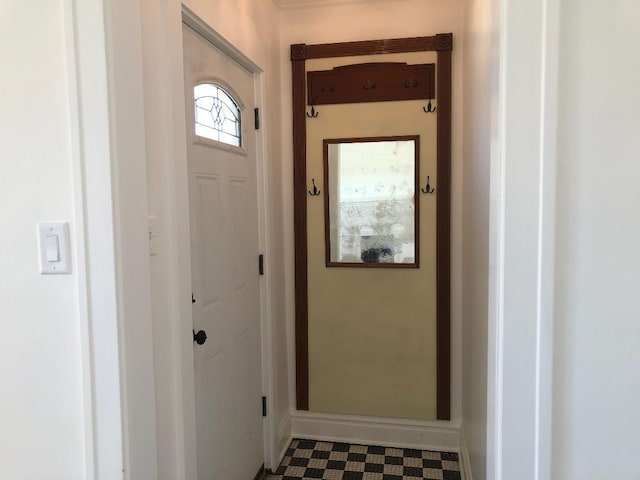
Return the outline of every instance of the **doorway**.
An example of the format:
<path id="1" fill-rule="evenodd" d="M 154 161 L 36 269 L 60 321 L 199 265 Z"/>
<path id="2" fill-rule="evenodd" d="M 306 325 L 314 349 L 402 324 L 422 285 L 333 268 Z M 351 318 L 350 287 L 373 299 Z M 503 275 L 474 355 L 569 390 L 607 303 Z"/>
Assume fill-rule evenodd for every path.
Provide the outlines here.
<path id="1" fill-rule="evenodd" d="M 254 74 L 241 65 L 187 25 L 183 25 L 183 35 L 191 248 L 197 451 L 198 479 L 253 478 L 264 466 L 264 442 L 262 400 L 262 346 L 260 288 L 258 265 L 259 237 L 257 187 L 257 134 L 252 121 L 256 87 Z"/>

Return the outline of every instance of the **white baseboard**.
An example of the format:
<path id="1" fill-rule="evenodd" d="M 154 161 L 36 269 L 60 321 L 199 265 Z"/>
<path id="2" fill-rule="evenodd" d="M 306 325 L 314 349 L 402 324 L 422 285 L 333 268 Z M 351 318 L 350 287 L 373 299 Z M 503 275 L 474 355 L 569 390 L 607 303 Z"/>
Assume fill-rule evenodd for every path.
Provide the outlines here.
<path id="1" fill-rule="evenodd" d="M 279 465 L 284 457 L 292 439 L 291 426 L 291 416 L 289 412 L 287 412 L 280 421 L 278 431 L 278 443 L 277 448 L 278 456 L 276 465 Z"/>
<path id="2" fill-rule="evenodd" d="M 472 474 L 470 464 L 469 454 L 465 435 L 464 428 L 460 428 L 460 465 L 462 480 L 472 480 Z"/>
<path id="3" fill-rule="evenodd" d="M 316 440 L 336 441 L 355 444 L 372 445 L 439 451 L 460 452 L 460 423 L 455 421 L 424 421 L 348 415 L 317 413 L 302 411 L 292 411 L 291 416 L 291 434 L 293 438 L 302 438 Z"/>

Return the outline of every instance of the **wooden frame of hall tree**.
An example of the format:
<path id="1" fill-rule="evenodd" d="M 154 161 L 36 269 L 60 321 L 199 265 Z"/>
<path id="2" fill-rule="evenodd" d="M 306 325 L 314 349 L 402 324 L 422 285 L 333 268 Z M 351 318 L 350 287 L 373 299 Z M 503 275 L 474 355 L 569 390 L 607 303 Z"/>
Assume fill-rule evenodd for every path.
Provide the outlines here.
<path id="1" fill-rule="evenodd" d="M 449 420 L 451 415 L 450 358 L 451 343 L 450 332 L 450 244 L 451 240 L 450 225 L 451 184 L 452 94 L 451 76 L 453 37 L 452 32 L 433 36 L 311 45 L 301 44 L 291 45 L 292 77 L 294 201 L 295 259 L 295 335 L 296 367 L 296 402 L 298 410 L 309 410 L 309 364 L 308 331 L 307 227 L 306 114 L 307 101 L 306 60 L 325 58 L 430 51 L 437 51 L 436 80 L 437 128 L 437 154 L 438 190 L 436 212 L 436 339 L 437 344 L 436 361 L 437 382 L 436 415 L 437 420 Z"/>

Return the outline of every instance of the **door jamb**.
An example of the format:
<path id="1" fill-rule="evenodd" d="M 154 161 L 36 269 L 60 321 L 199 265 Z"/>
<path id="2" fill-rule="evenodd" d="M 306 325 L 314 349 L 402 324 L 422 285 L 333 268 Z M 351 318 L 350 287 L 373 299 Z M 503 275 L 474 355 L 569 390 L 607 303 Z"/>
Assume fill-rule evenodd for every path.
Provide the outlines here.
<path id="1" fill-rule="evenodd" d="M 560 1 L 527 2 L 504 0 L 494 2 L 492 16 L 497 25 L 496 56 L 499 60 L 494 99 L 495 114 L 492 126 L 491 165 L 490 235 L 487 394 L 486 478 L 499 480 L 523 476 L 535 480 L 549 480 L 552 476 L 553 357 L 555 258 L 555 185 L 557 162 L 557 145 L 556 141 L 560 23 Z"/>
<path id="2" fill-rule="evenodd" d="M 76 243 L 81 350 L 85 431 L 85 470 L 87 479 L 118 478 L 157 478 L 157 457 L 153 347 L 149 333 L 151 325 L 151 303 L 149 278 L 144 127 L 143 82 L 142 69 L 130 68 L 141 64 L 140 23 L 140 1 L 66 0 L 63 5 L 67 63 L 75 219 L 73 239 Z"/>
<path id="3" fill-rule="evenodd" d="M 75 221 L 71 226 L 72 243 L 75 251 L 74 263 L 78 281 L 78 301 L 80 349 L 82 365 L 82 387 L 84 411 L 84 447 L 85 475 L 88 480 L 106 477 L 123 470 L 125 460 L 120 366 L 117 326 L 117 307 L 115 257 L 112 222 L 102 221 L 97 225 L 89 220 L 107 212 L 112 215 L 112 189 L 96 188 L 99 182 L 111 182 L 111 175 L 105 176 L 111 169 L 111 149 L 108 127 L 109 122 L 106 66 L 109 60 L 95 51 L 89 52 L 93 45 L 101 45 L 97 52 L 104 52 L 106 48 L 105 33 L 106 23 L 100 2 L 89 2 L 79 5 L 72 0 L 65 0 L 63 5 L 68 81 L 71 161 L 73 176 L 73 197 Z M 92 94 L 92 103 L 82 101 Z M 91 131 L 99 132 L 90 137 L 84 132 Z M 89 162 L 88 152 L 95 151 Z M 87 85 L 93 90 L 88 92 Z"/>

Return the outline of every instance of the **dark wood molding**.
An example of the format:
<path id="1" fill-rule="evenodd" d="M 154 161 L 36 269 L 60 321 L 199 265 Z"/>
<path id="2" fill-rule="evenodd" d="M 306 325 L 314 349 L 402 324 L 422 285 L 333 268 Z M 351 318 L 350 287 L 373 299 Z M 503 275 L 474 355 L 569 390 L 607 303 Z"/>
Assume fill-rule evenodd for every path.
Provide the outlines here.
<path id="1" fill-rule="evenodd" d="M 438 191 L 437 195 L 436 232 L 436 286 L 437 334 L 437 420 L 450 420 L 451 401 L 450 370 L 450 353 L 451 349 L 450 326 L 450 281 L 450 248 L 451 236 L 450 215 L 451 193 L 451 161 L 452 119 L 451 49 L 438 50 L 437 71 L 437 168 L 438 176 L 437 185 Z"/>
<path id="2" fill-rule="evenodd" d="M 440 420 L 450 420 L 450 376 L 450 238 L 451 104 L 451 53 L 453 46 L 453 34 L 447 33 L 428 37 L 365 41 L 313 45 L 299 44 L 291 45 L 293 112 L 294 197 L 295 258 L 295 287 L 296 291 L 295 308 L 296 370 L 296 406 L 300 411 L 309 409 L 307 256 L 306 119 L 305 115 L 306 99 L 306 59 L 432 51 L 438 51 L 438 61 L 436 68 L 438 190 L 437 199 L 437 333 L 437 396 L 436 417 Z"/>
<path id="3" fill-rule="evenodd" d="M 415 259 L 413 263 L 382 263 L 332 262 L 330 248 L 331 243 L 330 220 L 330 184 L 328 160 L 328 148 L 329 144 L 391 141 L 414 141 L 414 199 L 417 199 L 420 192 L 420 135 L 404 135 L 402 136 L 360 137 L 353 138 L 323 139 L 324 199 L 325 262 L 327 267 L 368 268 L 419 268 L 420 252 L 420 221 L 420 201 L 414 202 L 414 241 L 416 246 L 415 253 Z"/>
<path id="4" fill-rule="evenodd" d="M 295 284 L 295 313 L 296 317 L 295 330 L 296 354 L 296 405 L 298 410 L 308 410 L 308 299 L 307 276 L 307 208 L 306 173 L 306 122 L 305 111 L 306 105 L 305 96 L 305 62 L 304 58 L 292 60 L 293 141 L 294 161 L 293 165 L 294 187 Z M 292 56 L 295 47 L 292 45 Z"/>
<path id="5" fill-rule="evenodd" d="M 381 63 L 367 63 L 337 67 L 331 70 L 307 72 L 307 101 L 309 105 L 319 105 L 407 100 L 428 99 L 434 98 L 435 85 L 435 64 Z"/>
<path id="6" fill-rule="evenodd" d="M 294 61 L 301 60 L 305 60 L 306 58 L 306 45 L 304 44 L 293 44 L 295 45 L 291 45 L 290 51 L 291 55 L 291 60 Z"/>
<path id="7" fill-rule="evenodd" d="M 435 38 L 436 38 L 436 49 L 438 52 L 445 51 L 452 51 L 453 47 L 453 36 L 450 32 L 445 34 L 437 34 Z"/>
<path id="8" fill-rule="evenodd" d="M 419 37 L 379 40 L 307 45 L 304 54 L 306 59 L 370 55 L 427 51 L 436 51 L 436 36 L 428 36 L 426 37 Z"/>
<path id="9" fill-rule="evenodd" d="M 420 267 L 414 263 L 409 264 L 397 263 L 360 263 L 354 262 L 350 263 L 346 262 L 327 262 L 325 266 L 330 267 L 359 268 L 395 269 L 416 269 Z"/>

